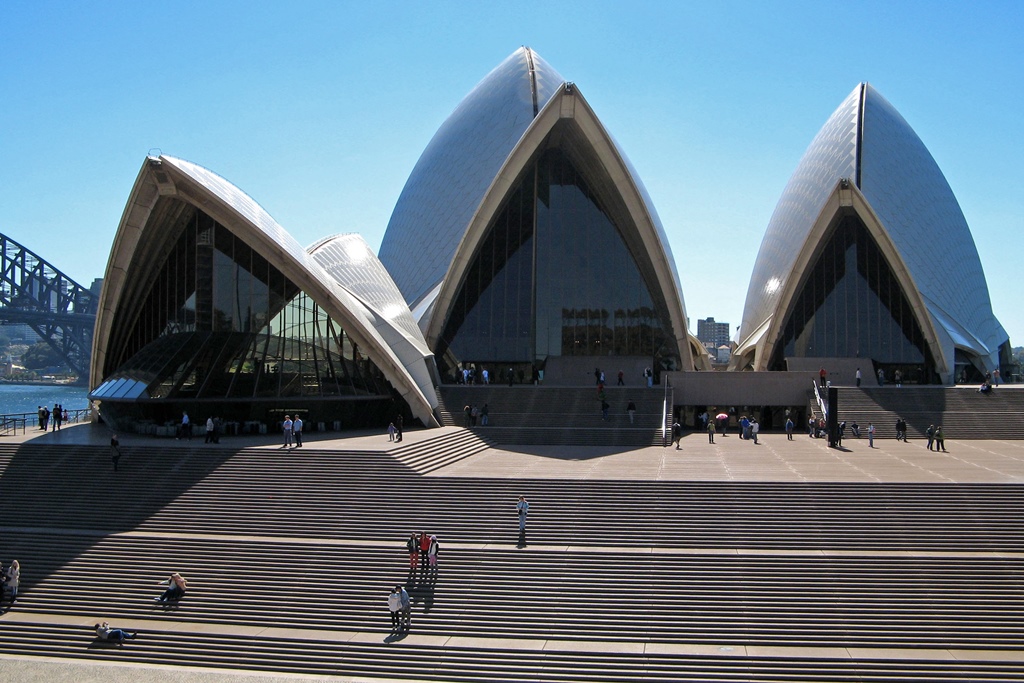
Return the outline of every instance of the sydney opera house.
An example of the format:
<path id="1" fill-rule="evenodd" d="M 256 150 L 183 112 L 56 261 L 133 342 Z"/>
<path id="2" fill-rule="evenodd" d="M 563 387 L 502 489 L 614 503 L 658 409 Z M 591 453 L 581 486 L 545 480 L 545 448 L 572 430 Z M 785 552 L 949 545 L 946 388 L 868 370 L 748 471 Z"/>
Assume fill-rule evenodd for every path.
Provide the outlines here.
<path id="1" fill-rule="evenodd" d="M 115 424 L 171 420 L 185 410 L 242 422 L 270 422 L 297 411 L 314 424 L 380 425 L 398 415 L 429 427 L 439 423 L 437 386 L 460 379 L 465 368 L 489 369 L 493 380 L 556 382 L 607 362 L 672 374 L 711 369 L 703 346 L 689 334 L 677 267 L 657 212 L 634 168 L 576 87 L 529 48 L 520 48 L 492 71 L 460 103 L 426 146 L 397 202 L 377 256 L 359 236 L 339 234 L 304 248 L 255 201 L 222 177 L 193 163 L 168 156 L 146 157 L 131 193 L 112 247 L 97 319 L 89 386 L 104 418 Z M 860 85 L 818 133 L 790 181 L 768 226 L 751 281 L 734 361 L 734 370 L 785 371 L 807 359 L 856 357 L 884 368 L 902 367 L 923 383 L 949 383 L 957 372 L 985 373 L 1008 357 L 1008 337 L 993 316 L 979 257 L 955 197 L 925 147 L 898 113 L 868 85 Z"/>

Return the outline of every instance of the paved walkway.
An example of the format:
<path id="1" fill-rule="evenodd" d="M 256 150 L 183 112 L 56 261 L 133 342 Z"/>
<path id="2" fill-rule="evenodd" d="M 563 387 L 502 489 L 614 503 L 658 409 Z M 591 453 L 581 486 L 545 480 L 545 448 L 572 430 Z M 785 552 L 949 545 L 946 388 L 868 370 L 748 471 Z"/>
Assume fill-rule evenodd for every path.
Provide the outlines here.
<path id="1" fill-rule="evenodd" d="M 488 450 L 427 475 L 438 477 L 454 477 L 678 481 L 911 483 L 1024 483 L 1024 441 L 946 440 L 947 452 L 929 451 L 923 438 L 906 442 L 876 439 L 874 448 L 869 447 L 867 437 L 845 439 L 842 448 L 828 448 L 826 441 L 797 433 L 790 442 L 783 433 L 761 434 L 758 446 L 733 434 L 716 436 L 716 444 L 709 444 L 706 434 L 692 433 L 683 438 L 680 451 L 673 446 L 624 450 L 617 448 L 547 446 L 504 447 Z M 389 443 L 387 434 L 369 431 L 310 433 L 305 436 L 305 449 L 335 449 L 386 452 L 462 428 L 443 428 L 434 430 L 407 430 L 402 444 Z M 191 441 L 149 436 L 119 435 L 122 447 L 235 449 L 248 448 L 283 450 L 277 435 L 223 437 L 219 445 L 205 445 L 203 436 L 195 436 Z M 75 444 L 108 445 L 111 432 L 106 426 L 84 424 L 44 433 L 37 430 L 14 436 L 0 436 L 0 443 Z M 486 428 L 477 432 L 486 437 Z"/>

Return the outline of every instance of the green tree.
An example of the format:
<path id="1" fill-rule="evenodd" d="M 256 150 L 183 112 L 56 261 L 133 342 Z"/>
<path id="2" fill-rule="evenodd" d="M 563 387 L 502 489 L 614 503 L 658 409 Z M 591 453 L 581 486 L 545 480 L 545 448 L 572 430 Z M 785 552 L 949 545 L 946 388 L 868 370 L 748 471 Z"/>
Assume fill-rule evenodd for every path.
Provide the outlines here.
<path id="1" fill-rule="evenodd" d="M 29 369 L 39 369 L 51 366 L 64 365 L 63 360 L 46 342 L 39 342 L 29 347 L 22 356 L 21 361 L 22 365 Z"/>

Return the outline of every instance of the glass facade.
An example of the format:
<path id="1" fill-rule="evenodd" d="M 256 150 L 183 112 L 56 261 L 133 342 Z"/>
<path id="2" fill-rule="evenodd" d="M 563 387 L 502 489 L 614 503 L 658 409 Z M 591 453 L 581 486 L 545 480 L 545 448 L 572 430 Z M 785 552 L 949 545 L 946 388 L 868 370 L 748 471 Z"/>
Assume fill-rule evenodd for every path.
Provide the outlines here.
<path id="1" fill-rule="evenodd" d="M 105 381 L 94 390 L 92 397 L 104 402 L 122 400 L 158 402 L 217 402 L 249 411 L 244 419 L 259 419 L 261 408 L 249 408 L 253 401 L 313 400 L 391 399 L 390 385 L 342 328 L 281 272 L 230 231 L 199 210 L 189 207 L 176 223 L 181 231 L 163 258 L 139 306 L 120 311 L 115 326 L 124 332 L 113 336 Z M 319 411 L 337 417 L 337 408 Z M 317 408 L 309 407 L 311 417 L 316 417 Z"/>
<path id="2" fill-rule="evenodd" d="M 461 286 L 440 339 L 436 356 L 444 366 L 441 374 L 452 373 L 459 363 L 529 364 L 541 369 L 547 358 L 560 355 L 679 356 L 667 331 L 671 329 L 665 303 L 656 301 L 623 237 L 623 229 L 635 230 L 634 226 L 617 226 L 581 172 L 564 151 L 549 148 L 527 172 L 491 226 Z"/>
<path id="3" fill-rule="evenodd" d="M 769 370 L 786 370 L 786 357 L 843 358 L 859 357 L 873 360 L 876 366 L 887 371 L 898 369 L 910 380 L 928 383 L 936 380 L 935 366 L 917 319 L 904 293 L 884 256 L 864 225 L 854 214 L 841 218 L 822 250 L 786 320 L 780 342 L 776 347 Z"/>

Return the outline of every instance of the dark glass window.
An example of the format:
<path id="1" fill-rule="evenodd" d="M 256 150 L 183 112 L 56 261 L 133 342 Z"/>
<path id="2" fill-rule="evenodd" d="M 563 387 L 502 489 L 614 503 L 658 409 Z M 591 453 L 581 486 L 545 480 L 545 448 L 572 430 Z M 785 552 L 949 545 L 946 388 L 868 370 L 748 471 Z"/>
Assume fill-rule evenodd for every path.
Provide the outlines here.
<path id="1" fill-rule="evenodd" d="M 569 355 L 675 355 L 677 350 L 665 348 L 670 327 L 667 310 L 657 305 L 620 231 L 581 173 L 562 150 L 550 149 L 529 169 L 494 220 L 459 289 L 436 351 L 444 372 L 451 372 L 459 363 L 482 362 L 497 364 L 542 363 L 550 356 Z"/>
<path id="2" fill-rule="evenodd" d="M 138 309 L 136 322 L 119 351 L 110 354 L 116 368 L 107 376 L 146 382 L 150 399 L 237 399 L 294 397 L 389 396 L 389 386 L 377 367 L 361 355 L 344 330 L 294 284 L 235 235 L 200 211 L 192 211 Z"/>
<path id="3" fill-rule="evenodd" d="M 930 381 L 934 374 L 934 365 L 922 332 L 909 303 L 885 258 L 863 223 L 853 214 L 840 219 L 831 237 L 824 245 L 784 325 L 780 343 L 776 348 L 770 369 L 785 370 L 785 357 L 837 358 L 856 357 L 873 360 L 878 366 L 901 367 L 905 376 Z"/>

